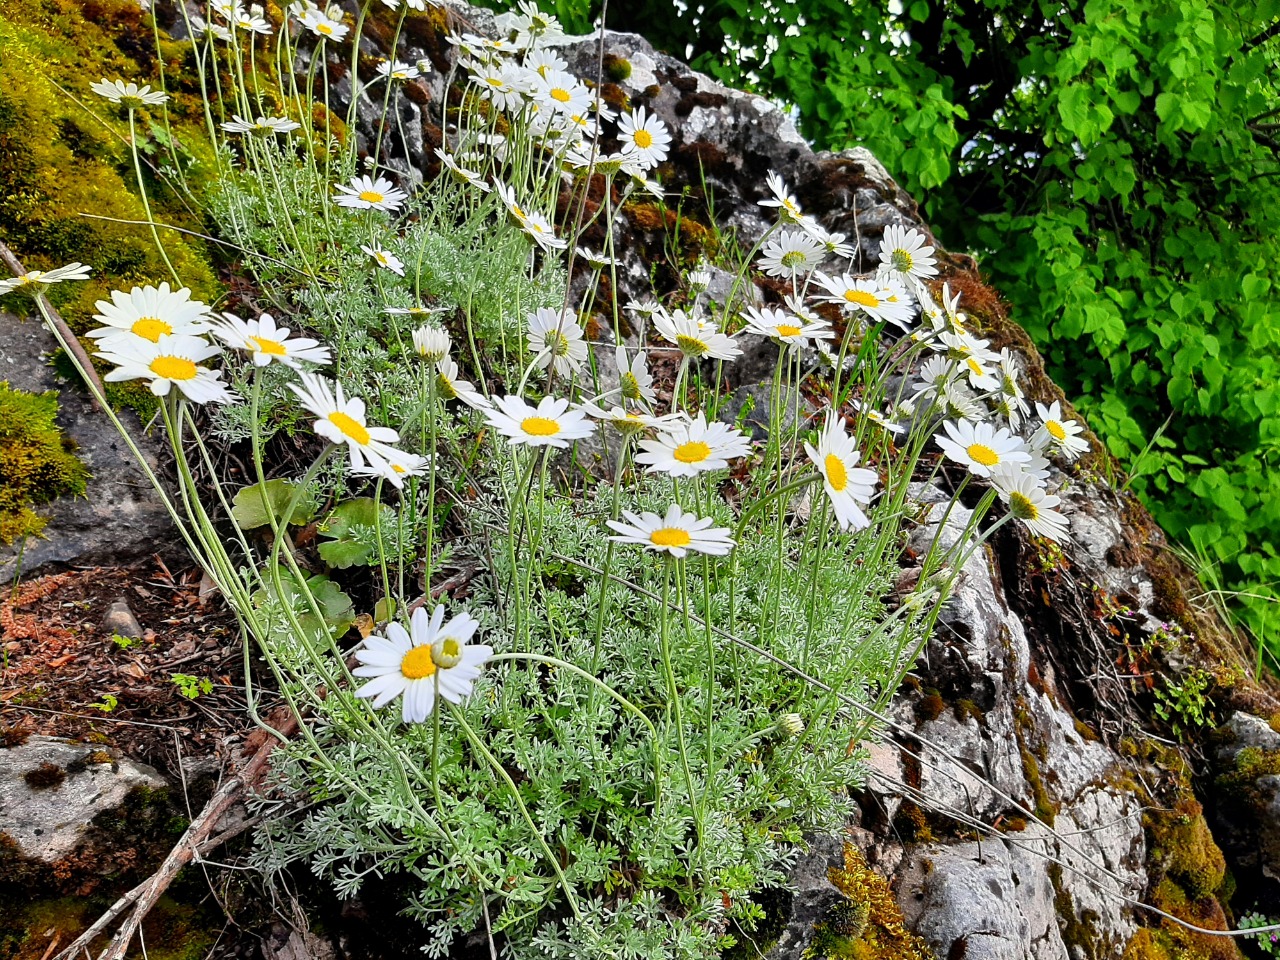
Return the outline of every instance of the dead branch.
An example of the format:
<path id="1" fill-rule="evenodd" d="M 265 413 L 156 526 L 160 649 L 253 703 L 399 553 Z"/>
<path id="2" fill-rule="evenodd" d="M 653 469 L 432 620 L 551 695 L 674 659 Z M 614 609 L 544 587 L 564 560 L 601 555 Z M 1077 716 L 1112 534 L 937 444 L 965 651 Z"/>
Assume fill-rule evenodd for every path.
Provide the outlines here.
<path id="1" fill-rule="evenodd" d="M 258 730 L 245 745 L 252 752 L 235 773 L 224 782 L 195 819 L 159 868 L 145 881 L 124 894 L 95 922 L 53 959 L 71 960 L 86 952 L 89 945 L 127 911 L 131 910 L 97 960 L 123 960 L 126 950 L 152 907 L 186 865 L 246 829 L 250 821 L 238 822 L 215 834 L 226 815 L 246 791 L 256 786 L 265 771 L 271 755 L 280 740 Z M 269 718 L 281 736 L 290 737 L 298 728 L 297 720 L 286 710 L 281 710 Z"/>
<path id="2" fill-rule="evenodd" d="M 96 410 L 102 410 L 97 398 L 100 395 L 105 396 L 105 391 L 91 360 L 78 338 L 71 330 L 42 292 L 37 292 L 36 297 L 60 336 L 75 357 L 85 376 L 95 388 L 91 393 L 91 400 Z M 0 241 L 0 258 L 16 277 L 23 277 L 28 272 L 6 244 Z"/>

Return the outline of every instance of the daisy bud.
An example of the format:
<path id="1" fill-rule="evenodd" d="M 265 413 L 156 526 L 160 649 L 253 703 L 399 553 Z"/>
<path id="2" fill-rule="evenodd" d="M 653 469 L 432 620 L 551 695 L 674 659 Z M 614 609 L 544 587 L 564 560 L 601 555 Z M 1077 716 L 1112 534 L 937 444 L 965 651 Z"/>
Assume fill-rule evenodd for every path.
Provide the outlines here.
<path id="1" fill-rule="evenodd" d="M 798 737 L 803 733 L 805 726 L 803 719 L 799 713 L 788 713 L 780 717 L 775 726 L 776 736 L 780 739 L 789 739 Z"/>
<path id="2" fill-rule="evenodd" d="M 444 637 L 431 646 L 431 655 L 433 663 L 438 667 L 446 669 L 457 666 L 462 661 L 462 644 L 454 637 Z"/>
<path id="3" fill-rule="evenodd" d="M 451 340 L 448 332 L 442 329 L 427 326 L 423 326 L 413 332 L 412 339 L 415 350 L 421 358 L 430 363 L 439 363 L 447 357 L 451 344 Z"/>

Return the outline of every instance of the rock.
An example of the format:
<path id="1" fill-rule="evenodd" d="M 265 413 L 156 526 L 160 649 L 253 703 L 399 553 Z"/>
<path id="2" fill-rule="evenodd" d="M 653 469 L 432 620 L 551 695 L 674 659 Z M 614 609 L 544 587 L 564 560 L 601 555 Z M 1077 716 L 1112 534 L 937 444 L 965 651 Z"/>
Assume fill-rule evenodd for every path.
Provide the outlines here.
<path id="1" fill-rule="evenodd" d="M 105 562 L 121 563 L 158 552 L 170 556 L 182 556 L 182 543 L 174 536 L 169 514 L 125 443 L 105 415 L 96 409 L 82 388 L 61 384 L 46 358 L 58 348 L 53 335 L 38 321 L 0 313 L 0 376 L 14 388 L 30 392 L 60 390 L 58 423 L 77 446 L 76 452 L 92 472 L 84 498 L 62 498 L 38 511 L 49 520 L 41 538 L 27 541 L 25 547 L 0 545 L 0 581 L 9 582 L 19 571 L 24 578 L 50 564 L 71 563 L 90 565 Z M 132 410 L 118 413 L 153 470 L 158 467 L 157 444 L 146 435 Z"/>
<path id="2" fill-rule="evenodd" d="M 809 850 L 790 871 L 790 886 L 785 895 L 786 901 L 782 912 L 785 918 L 785 926 L 776 943 L 767 955 L 768 960 L 800 960 L 810 943 L 815 925 L 823 921 L 837 905 L 844 901 L 845 897 L 829 878 L 829 870 L 843 866 L 843 841 L 842 837 L 827 835 L 813 839 Z"/>
<path id="3" fill-rule="evenodd" d="M 104 751 L 101 747 L 34 735 L 21 744 L 0 749 L 0 833 L 12 840 L 19 856 L 50 866 L 75 854 L 91 843 L 96 821 L 119 810 L 133 790 L 163 791 L 168 784 L 153 768 Z"/>
<path id="4" fill-rule="evenodd" d="M 143 634 L 143 629 L 125 600 L 121 598 L 110 604 L 103 618 L 103 629 L 115 635 L 128 638 L 141 638 Z"/>

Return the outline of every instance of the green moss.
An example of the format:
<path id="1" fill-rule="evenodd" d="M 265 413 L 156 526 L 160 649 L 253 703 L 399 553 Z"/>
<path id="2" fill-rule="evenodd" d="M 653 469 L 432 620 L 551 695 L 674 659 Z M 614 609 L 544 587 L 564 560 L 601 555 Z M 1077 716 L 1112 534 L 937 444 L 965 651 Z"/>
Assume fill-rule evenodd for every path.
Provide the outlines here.
<path id="1" fill-rule="evenodd" d="M 112 289 L 171 279 L 146 226 L 121 222 L 145 220 L 128 145 L 128 124 L 121 112 L 88 91 L 88 83 L 103 76 L 160 85 L 152 22 L 133 0 L 6 0 L 0 19 L 0 201 L 0 233 L 28 269 L 47 269 L 77 260 L 95 268 L 91 280 L 52 287 L 50 297 L 73 329 L 81 332 L 93 324 L 94 303 Z M 174 162 L 169 147 L 193 184 L 210 181 L 215 159 L 205 133 L 203 103 L 187 65 L 190 44 L 161 40 L 168 105 L 137 115 L 139 147 L 156 166 Z M 206 249 L 196 240 L 171 232 L 163 235 L 167 252 L 195 297 L 209 301 L 219 293 Z M 147 184 L 156 220 L 199 231 L 204 224 L 163 180 L 153 176 Z M 1 301 L 12 310 L 29 310 L 30 301 L 12 294 Z M 90 220 L 83 213 L 112 219 Z"/>
<path id="2" fill-rule="evenodd" d="M 610 52 L 603 57 L 603 71 L 608 80 L 614 83 L 621 83 L 630 78 L 632 71 L 632 67 L 629 61 L 624 58 Z"/>
<path id="3" fill-rule="evenodd" d="M 34 394 L 13 390 L 6 382 L 0 382 L 0 542 L 9 544 L 26 537 L 39 535 L 46 522 L 33 511 L 33 506 L 50 502 L 59 496 L 84 494 L 88 472 L 72 451 L 72 444 L 55 422 L 58 410 L 57 393 Z"/>
<path id="4" fill-rule="evenodd" d="M 843 867 L 829 870 L 829 879 L 846 898 L 817 926 L 811 946 L 806 950 L 805 957 L 816 960 L 932 960 L 933 954 L 923 940 L 905 928 L 903 915 L 886 879 L 870 869 L 860 851 L 846 843 Z"/>

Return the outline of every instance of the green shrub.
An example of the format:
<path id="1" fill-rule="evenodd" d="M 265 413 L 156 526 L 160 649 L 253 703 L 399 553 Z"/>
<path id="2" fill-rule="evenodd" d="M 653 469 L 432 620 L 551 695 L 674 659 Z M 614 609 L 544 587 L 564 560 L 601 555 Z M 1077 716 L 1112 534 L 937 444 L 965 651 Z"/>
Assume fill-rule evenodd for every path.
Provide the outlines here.
<path id="1" fill-rule="evenodd" d="M 31 508 L 65 495 L 84 494 L 88 471 L 72 452 L 73 445 L 56 423 L 58 408 L 56 392 L 34 394 L 12 389 L 7 382 L 0 382 L 0 542 L 10 544 L 23 538 L 40 534 L 47 522 Z"/>

